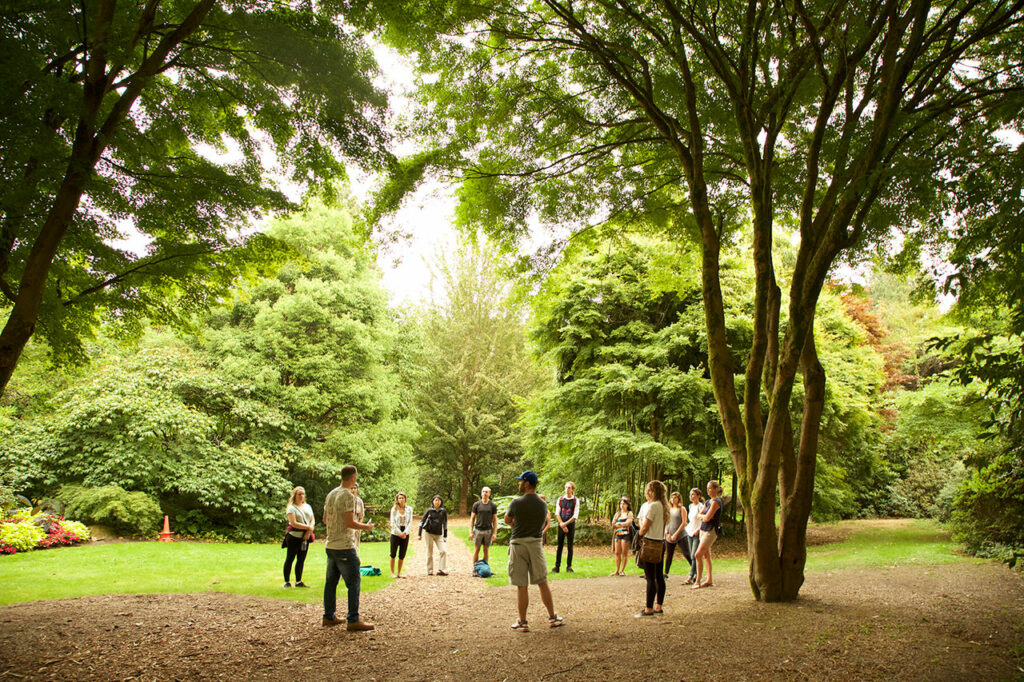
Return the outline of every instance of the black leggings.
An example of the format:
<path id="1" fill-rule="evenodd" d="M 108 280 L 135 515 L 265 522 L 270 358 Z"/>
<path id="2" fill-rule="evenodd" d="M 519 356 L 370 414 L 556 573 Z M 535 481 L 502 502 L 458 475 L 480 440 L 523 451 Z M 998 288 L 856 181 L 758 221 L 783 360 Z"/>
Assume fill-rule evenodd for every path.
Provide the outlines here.
<path id="1" fill-rule="evenodd" d="M 395 558 L 397 552 L 397 555 L 400 560 L 404 560 L 406 555 L 409 541 L 408 534 L 405 538 L 401 538 L 393 533 L 390 537 L 390 558 Z"/>
<path id="2" fill-rule="evenodd" d="M 295 537 L 289 533 L 287 536 L 287 552 L 283 570 L 284 578 L 285 582 L 290 582 L 290 577 L 293 559 L 295 562 L 295 577 L 296 581 L 301 583 L 304 563 L 307 553 L 308 547 L 308 543 L 300 537 Z"/>
<path id="3" fill-rule="evenodd" d="M 663 567 L 662 561 L 654 562 L 641 562 L 644 570 L 646 582 L 646 608 L 653 608 L 654 604 L 663 604 L 666 590 L 666 582 L 664 578 Z"/>
<path id="4" fill-rule="evenodd" d="M 575 528 L 575 522 L 568 525 L 568 531 L 563 531 L 560 525 L 558 528 L 557 541 L 556 560 L 555 565 L 556 569 L 560 567 L 563 548 L 563 544 L 567 544 L 567 555 L 566 564 L 567 568 L 571 568 L 573 557 L 573 547 Z"/>
<path id="5" fill-rule="evenodd" d="M 671 542 L 666 539 L 665 542 L 664 573 L 666 576 L 670 574 L 670 568 L 673 561 L 677 543 Z"/>

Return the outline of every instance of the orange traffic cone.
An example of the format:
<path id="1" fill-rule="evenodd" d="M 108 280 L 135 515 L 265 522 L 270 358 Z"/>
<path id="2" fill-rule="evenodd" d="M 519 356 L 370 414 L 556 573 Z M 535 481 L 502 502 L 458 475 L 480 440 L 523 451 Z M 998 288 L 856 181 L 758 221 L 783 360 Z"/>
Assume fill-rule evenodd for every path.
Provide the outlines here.
<path id="1" fill-rule="evenodd" d="M 164 520 L 163 530 L 161 534 L 159 542 L 173 542 L 172 535 L 169 529 L 169 524 L 168 517 L 169 516 L 165 515 Z"/>

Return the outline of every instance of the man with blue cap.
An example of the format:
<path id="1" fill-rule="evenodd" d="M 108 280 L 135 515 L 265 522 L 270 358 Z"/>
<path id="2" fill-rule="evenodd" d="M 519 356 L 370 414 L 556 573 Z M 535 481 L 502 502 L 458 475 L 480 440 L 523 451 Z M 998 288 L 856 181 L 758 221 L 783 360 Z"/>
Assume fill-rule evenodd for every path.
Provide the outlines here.
<path id="1" fill-rule="evenodd" d="M 508 575 L 510 584 L 517 586 L 518 619 L 512 626 L 513 631 L 528 632 L 527 612 L 529 601 L 528 585 L 537 585 L 543 602 L 548 612 L 550 627 L 558 627 L 564 624 L 564 619 L 555 613 L 551 591 L 547 579 L 547 566 L 541 541 L 542 533 L 548 513 L 547 505 L 537 494 L 538 476 L 528 469 L 518 476 L 520 496 L 511 502 L 504 518 L 511 529 L 509 548 Z"/>

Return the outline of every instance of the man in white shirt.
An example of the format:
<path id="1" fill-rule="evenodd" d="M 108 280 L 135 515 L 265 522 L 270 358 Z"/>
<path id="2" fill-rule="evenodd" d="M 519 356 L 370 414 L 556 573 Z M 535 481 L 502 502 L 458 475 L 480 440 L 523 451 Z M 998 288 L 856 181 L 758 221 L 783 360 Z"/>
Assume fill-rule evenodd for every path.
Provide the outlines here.
<path id="1" fill-rule="evenodd" d="M 323 520 L 326 526 L 326 543 L 327 565 L 324 592 L 324 614 L 322 624 L 326 626 L 335 626 L 347 621 L 347 630 L 352 631 L 374 630 L 374 625 L 361 620 L 359 616 L 359 603 L 361 579 L 359 559 L 357 549 L 359 534 L 362 530 L 373 530 L 373 523 L 363 524 L 356 517 L 357 505 L 356 489 L 357 471 L 355 466 L 347 465 L 341 469 L 342 481 L 340 486 L 329 493 L 325 501 Z M 336 593 L 338 582 L 343 579 L 347 590 L 348 611 L 345 621 L 336 617 Z"/>

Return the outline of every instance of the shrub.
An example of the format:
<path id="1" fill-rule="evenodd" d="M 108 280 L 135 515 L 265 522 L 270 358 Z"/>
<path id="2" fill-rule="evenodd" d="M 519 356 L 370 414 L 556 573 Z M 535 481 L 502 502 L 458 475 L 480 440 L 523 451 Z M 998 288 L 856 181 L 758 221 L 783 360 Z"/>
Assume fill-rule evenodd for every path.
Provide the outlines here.
<path id="1" fill-rule="evenodd" d="M 0 522 L 0 544 L 10 547 L 19 552 L 28 552 L 47 537 L 47 533 L 29 517 L 28 519 L 13 519 Z"/>
<path id="2" fill-rule="evenodd" d="M 74 485 L 65 485 L 61 490 L 60 496 L 66 502 L 66 515 L 80 519 L 86 523 L 107 525 L 121 532 L 140 535 L 151 535 L 157 531 L 163 515 L 159 505 L 154 498 L 143 492 L 128 492 L 116 485 L 93 488 Z"/>

